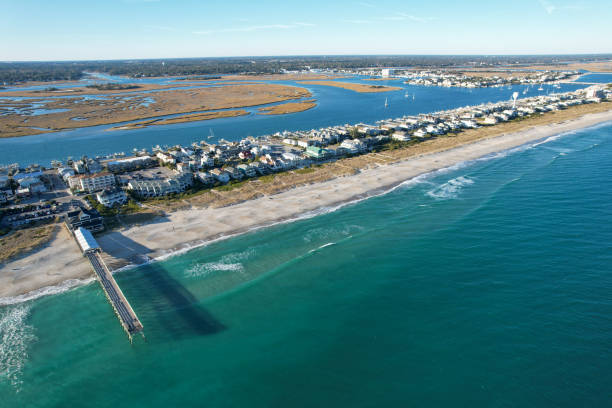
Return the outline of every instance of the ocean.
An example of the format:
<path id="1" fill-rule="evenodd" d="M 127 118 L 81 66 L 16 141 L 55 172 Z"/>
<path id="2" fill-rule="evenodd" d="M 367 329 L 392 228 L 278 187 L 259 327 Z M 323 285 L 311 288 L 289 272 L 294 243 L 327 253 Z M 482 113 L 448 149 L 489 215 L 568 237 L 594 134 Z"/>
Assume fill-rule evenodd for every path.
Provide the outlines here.
<path id="1" fill-rule="evenodd" d="M 377 407 L 400 406 L 439 407 L 609 407 L 612 378 L 612 182 L 612 123 L 558 136 L 416 178 L 385 194 L 308 218 L 282 224 L 213 243 L 167 259 L 116 274 L 116 278 L 145 326 L 145 337 L 131 345 L 96 282 L 49 296 L 0 308 L 0 404 L 3 408 L 40 407 L 194 407 Z"/>

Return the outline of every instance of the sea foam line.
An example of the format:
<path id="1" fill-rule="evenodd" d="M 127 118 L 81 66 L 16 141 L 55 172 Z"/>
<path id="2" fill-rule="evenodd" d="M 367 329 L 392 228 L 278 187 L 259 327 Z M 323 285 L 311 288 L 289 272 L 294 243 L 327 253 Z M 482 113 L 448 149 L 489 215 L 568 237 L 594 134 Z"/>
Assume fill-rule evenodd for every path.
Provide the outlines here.
<path id="1" fill-rule="evenodd" d="M 0 380 L 7 380 L 18 392 L 22 384 L 22 371 L 28 357 L 28 348 L 30 344 L 37 339 L 34 333 L 34 328 L 26 323 L 28 317 L 30 312 L 31 305 L 21 305 L 5 309 L 0 315 Z"/>
<path id="2" fill-rule="evenodd" d="M 44 296 L 59 294 L 75 288 L 87 285 L 96 280 L 92 277 L 88 278 L 82 279 L 69 279 L 64 281 L 57 285 L 48 286 L 28 292 L 27 293 L 11 297 L 0 297 L 0 306 L 7 306 L 21 303 L 40 298 Z"/>

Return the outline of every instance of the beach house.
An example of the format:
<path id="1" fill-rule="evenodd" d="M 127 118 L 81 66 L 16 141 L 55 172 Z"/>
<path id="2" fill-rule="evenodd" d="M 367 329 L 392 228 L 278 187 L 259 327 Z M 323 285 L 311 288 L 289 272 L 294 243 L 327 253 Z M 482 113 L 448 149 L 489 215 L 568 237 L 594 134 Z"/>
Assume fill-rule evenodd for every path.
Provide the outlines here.
<path id="1" fill-rule="evenodd" d="M 217 181 L 223 184 L 229 183 L 230 179 L 230 174 L 226 171 L 222 169 L 216 168 L 212 170 L 211 169 L 210 173 Z"/>
<path id="2" fill-rule="evenodd" d="M 96 193 L 96 199 L 98 202 L 106 207 L 112 207 L 117 205 L 121 205 L 126 203 L 128 199 L 127 194 L 122 190 L 118 188 L 108 188 L 100 192 Z"/>

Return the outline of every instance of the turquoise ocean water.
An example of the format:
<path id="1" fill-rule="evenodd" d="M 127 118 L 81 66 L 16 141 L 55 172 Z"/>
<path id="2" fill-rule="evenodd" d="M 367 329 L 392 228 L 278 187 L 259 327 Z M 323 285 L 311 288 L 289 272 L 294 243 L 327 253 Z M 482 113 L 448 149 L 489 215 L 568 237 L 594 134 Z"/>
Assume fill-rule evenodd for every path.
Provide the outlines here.
<path id="1" fill-rule="evenodd" d="M 612 124 L 566 134 L 417 178 L 388 193 L 317 216 L 256 231 L 118 274 L 117 279 L 145 326 L 146 340 L 130 345 L 96 282 L 59 294 L 0 308 L 0 406 L 5 407 L 309 407 L 454 406 L 487 407 L 599 407 L 611 405 L 612 359 Z"/>

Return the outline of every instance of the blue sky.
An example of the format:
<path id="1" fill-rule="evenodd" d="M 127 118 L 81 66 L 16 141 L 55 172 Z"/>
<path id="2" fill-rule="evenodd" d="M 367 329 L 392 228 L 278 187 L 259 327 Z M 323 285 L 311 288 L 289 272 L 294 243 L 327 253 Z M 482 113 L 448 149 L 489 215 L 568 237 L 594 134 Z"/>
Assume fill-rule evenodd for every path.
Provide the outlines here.
<path id="1" fill-rule="evenodd" d="M 512 1 L 394 1 L 342 1 L 322 0 L 286 1 L 260 1 L 130 0 L 0 0 L 2 15 L 0 51 L 0 60 L 42 60 L 109 59 L 323 54 L 513 54 L 612 53 L 612 8 L 609 1 L 516 0 Z"/>

